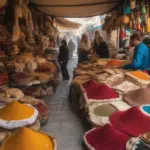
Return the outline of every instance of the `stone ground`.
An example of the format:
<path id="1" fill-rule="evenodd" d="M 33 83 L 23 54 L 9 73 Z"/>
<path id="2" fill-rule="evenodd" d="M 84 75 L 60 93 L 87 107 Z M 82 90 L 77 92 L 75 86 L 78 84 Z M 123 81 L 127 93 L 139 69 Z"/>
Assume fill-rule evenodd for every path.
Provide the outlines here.
<path id="1" fill-rule="evenodd" d="M 51 99 L 50 97 L 48 101 L 49 111 L 50 109 L 49 119 L 46 125 L 42 127 L 42 131 L 54 136 L 56 138 L 58 146 L 58 150 L 83 150 L 82 144 L 83 138 L 82 138 L 85 132 L 84 128 L 81 122 L 74 112 L 73 113 L 72 109 L 70 105 L 70 102 L 68 98 L 69 92 L 69 87 L 71 80 L 69 81 L 62 81 L 59 85 L 53 97 Z M 77 62 L 77 57 L 76 59 L 75 55 L 73 59 L 69 61 L 68 67 L 69 73 L 72 79 L 72 74 Z"/>

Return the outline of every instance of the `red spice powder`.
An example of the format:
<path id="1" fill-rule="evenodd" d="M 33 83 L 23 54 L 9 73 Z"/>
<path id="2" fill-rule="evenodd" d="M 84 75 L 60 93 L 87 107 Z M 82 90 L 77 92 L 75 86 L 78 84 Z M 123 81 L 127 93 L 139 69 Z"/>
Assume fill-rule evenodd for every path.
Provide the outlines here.
<path id="1" fill-rule="evenodd" d="M 125 133 L 134 137 L 136 137 L 140 135 L 141 134 L 148 132 L 150 129 L 150 118 L 149 116 L 144 114 L 139 108 L 140 107 L 135 106 L 125 111 L 117 111 L 112 114 L 109 119 L 110 119 L 110 121 L 113 126 L 114 127 L 120 131 L 124 132 Z M 140 125 L 137 124 L 140 123 Z"/>
<path id="2" fill-rule="evenodd" d="M 93 80 L 90 80 L 86 82 L 81 86 L 85 87 L 83 88 L 89 91 L 93 89 L 98 87 L 100 84 Z"/>
<path id="3" fill-rule="evenodd" d="M 125 145 L 129 138 L 129 136 L 125 134 L 124 133 L 117 130 L 112 126 L 108 124 L 108 125 L 105 126 L 101 128 L 97 128 L 92 130 L 87 134 L 86 134 L 85 138 L 89 145 L 93 147 L 96 150 L 123 150 Z"/>
<path id="4" fill-rule="evenodd" d="M 109 87 L 105 84 L 98 84 L 95 86 L 90 87 L 86 86 L 86 87 L 84 86 L 86 92 L 89 99 L 93 99 L 100 100 L 110 99 L 119 98 L 119 97 L 118 93 L 113 90 L 113 89 Z"/>

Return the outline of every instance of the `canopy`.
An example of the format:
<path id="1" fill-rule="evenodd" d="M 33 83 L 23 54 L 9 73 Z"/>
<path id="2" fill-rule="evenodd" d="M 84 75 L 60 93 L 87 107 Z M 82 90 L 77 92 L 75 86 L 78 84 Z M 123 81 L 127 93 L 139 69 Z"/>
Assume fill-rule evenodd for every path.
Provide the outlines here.
<path id="1" fill-rule="evenodd" d="M 66 29 L 70 30 L 79 28 L 81 24 L 72 22 L 66 19 L 60 17 L 56 17 L 55 20 L 55 22 L 58 28 L 62 29 Z"/>
<path id="2" fill-rule="evenodd" d="M 60 17 L 87 17 L 99 15 L 106 13 L 114 9 L 114 8 L 120 4 L 121 0 L 30 0 L 33 5 L 40 11 L 46 14 L 55 16 Z"/>

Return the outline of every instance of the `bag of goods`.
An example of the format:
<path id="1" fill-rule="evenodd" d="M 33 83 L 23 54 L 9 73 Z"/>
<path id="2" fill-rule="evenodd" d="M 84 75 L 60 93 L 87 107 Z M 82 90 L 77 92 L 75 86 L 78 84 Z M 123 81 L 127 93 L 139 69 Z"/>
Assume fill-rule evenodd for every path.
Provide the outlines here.
<path id="1" fill-rule="evenodd" d="M 132 80 L 134 82 L 140 84 L 140 85 L 146 87 L 144 86 L 148 86 L 149 83 L 150 85 L 150 77 L 147 73 L 140 71 L 130 71 L 132 72 L 127 72 L 126 74 L 128 78 Z"/>
<path id="2" fill-rule="evenodd" d="M 57 150 L 57 146 L 55 138 L 51 136 L 47 135 L 44 133 L 35 131 L 28 128 L 20 128 L 14 133 L 8 136 L 4 141 L 0 147 L 1 150 Z"/>
<path id="3" fill-rule="evenodd" d="M 9 81 L 8 74 L 6 73 L 1 73 L 0 76 L 0 86 L 7 85 Z"/>
<path id="4" fill-rule="evenodd" d="M 18 73 L 11 75 L 11 79 L 13 80 L 15 84 L 22 85 L 27 85 L 33 81 L 33 77 L 29 74 L 24 72 L 18 72 Z"/>
<path id="5" fill-rule="evenodd" d="M 30 105 L 21 104 L 21 103 L 15 101 L 8 104 L 2 108 L 0 110 L 0 129 L 1 127 L 0 134 L 0 142 L 2 142 L 10 133 L 18 128 L 27 126 L 30 127 L 40 130 L 40 126 L 37 120 L 38 120 L 38 112 L 35 108 Z M 1 132 L 2 134 L 6 133 L 4 138 L 4 135 L 2 139 L 1 134 Z"/>
<path id="6" fill-rule="evenodd" d="M 37 71 L 40 72 L 48 73 L 52 72 L 52 68 L 50 67 L 49 63 L 43 63 L 39 65 Z"/>
<path id="7" fill-rule="evenodd" d="M 105 84 L 99 84 L 92 80 L 89 81 L 81 85 L 81 90 L 83 94 L 84 98 L 86 104 L 89 104 L 93 102 L 106 102 L 106 101 L 108 102 L 113 101 L 120 100 L 120 97 L 118 93 L 111 88 L 109 87 Z"/>
<path id="8" fill-rule="evenodd" d="M 131 82 L 127 81 L 122 82 L 121 84 L 114 86 L 113 85 L 113 89 L 114 89 L 120 93 L 123 94 L 127 93 L 131 91 L 133 91 L 139 89 L 139 86 L 136 85 Z"/>
<path id="9" fill-rule="evenodd" d="M 116 67 L 114 68 L 121 67 L 124 65 L 124 61 L 115 59 L 111 59 L 113 60 L 109 60 L 107 63 L 106 67 L 111 67 L 113 68 Z"/>
<path id="10" fill-rule="evenodd" d="M 31 71 L 31 72 L 36 70 L 37 68 L 37 64 L 34 60 L 30 60 L 32 61 L 27 62 L 26 66 L 29 71 Z"/>
<path id="11" fill-rule="evenodd" d="M 117 130 L 112 126 L 111 125 L 107 125 L 101 128 L 95 128 L 85 133 L 84 137 L 84 141 L 86 145 L 89 150 L 123 150 L 125 147 L 126 143 L 129 139 L 129 136 L 124 133 Z"/>
<path id="12" fill-rule="evenodd" d="M 37 55 L 36 60 L 38 64 L 41 64 L 46 63 L 46 59 L 41 57 L 38 57 Z"/>
<path id="13" fill-rule="evenodd" d="M 120 84 L 125 81 L 125 76 L 122 74 L 115 74 L 117 75 L 108 76 L 104 82 L 102 82 L 112 87 L 116 86 Z"/>
<path id="14" fill-rule="evenodd" d="M 24 97 L 24 95 L 22 91 L 18 89 L 14 88 L 5 88 L 7 89 L 3 89 L 0 94 L 0 100 L 7 103 L 8 102 L 17 101 L 23 97 Z"/>
<path id="15" fill-rule="evenodd" d="M 123 95 L 123 100 L 128 103 L 128 104 L 132 106 L 137 106 L 135 105 L 139 106 L 145 104 L 150 104 L 150 88 L 140 88 L 142 89 L 138 89 L 127 93 Z"/>
<path id="16" fill-rule="evenodd" d="M 109 121 L 109 116 L 113 114 L 114 112 L 119 110 L 122 111 L 129 109 L 131 107 L 128 104 L 123 101 L 114 101 L 116 102 L 96 103 L 91 103 L 88 107 L 88 113 L 89 119 L 94 126 L 99 126 L 101 127 L 107 124 L 107 123 L 111 123 Z"/>
<path id="17" fill-rule="evenodd" d="M 45 83 L 49 82 L 50 78 L 50 76 L 48 74 L 44 73 L 36 72 L 35 72 L 31 73 L 31 74 L 35 80 L 37 80 L 41 82 L 41 83 Z"/>
<path id="18" fill-rule="evenodd" d="M 144 133 L 149 132 L 150 126 L 150 105 L 143 105 L 139 107 L 136 106 L 132 107 L 129 109 L 125 111 L 117 111 L 112 114 L 109 118 L 110 122 L 115 129 L 127 134 L 131 136 L 135 137 L 139 136 Z M 137 127 L 137 122 L 140 122 L 140 125 L 138 126 Z"/>
<path id="19" fill-rule="evenodd" d="M 29 104 L 35 107 L 39 112 L 40 122 L 41 124 L 45 124 L 47 122 L 48 118 L 49 111 L 47 106 L 46 105 L 43 100 L 37 99 L 33 98 L 35 97 L 28 96 L 24 96 L 23 98 L 18 101 L 25 104 Z"/>

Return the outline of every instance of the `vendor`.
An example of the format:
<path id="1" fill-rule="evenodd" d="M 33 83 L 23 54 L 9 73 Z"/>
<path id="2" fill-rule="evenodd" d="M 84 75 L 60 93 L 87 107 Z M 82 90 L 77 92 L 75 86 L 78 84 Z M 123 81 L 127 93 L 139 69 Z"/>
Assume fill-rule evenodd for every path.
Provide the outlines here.
<path id="1" fill-rule="evenodd" d="M 128 64 L 124 66 L 124 69 L 142 70 L 144 70 L 148 67 L 150 63 L 149 49 L 142 41 L 141 43 L 141 39 L 139 35 L 137 34 L 135 34 L 131 36 L 130 41 L 131 46 L 135 46 L 134 52 L 134 56 L 131 64 Z"/>

